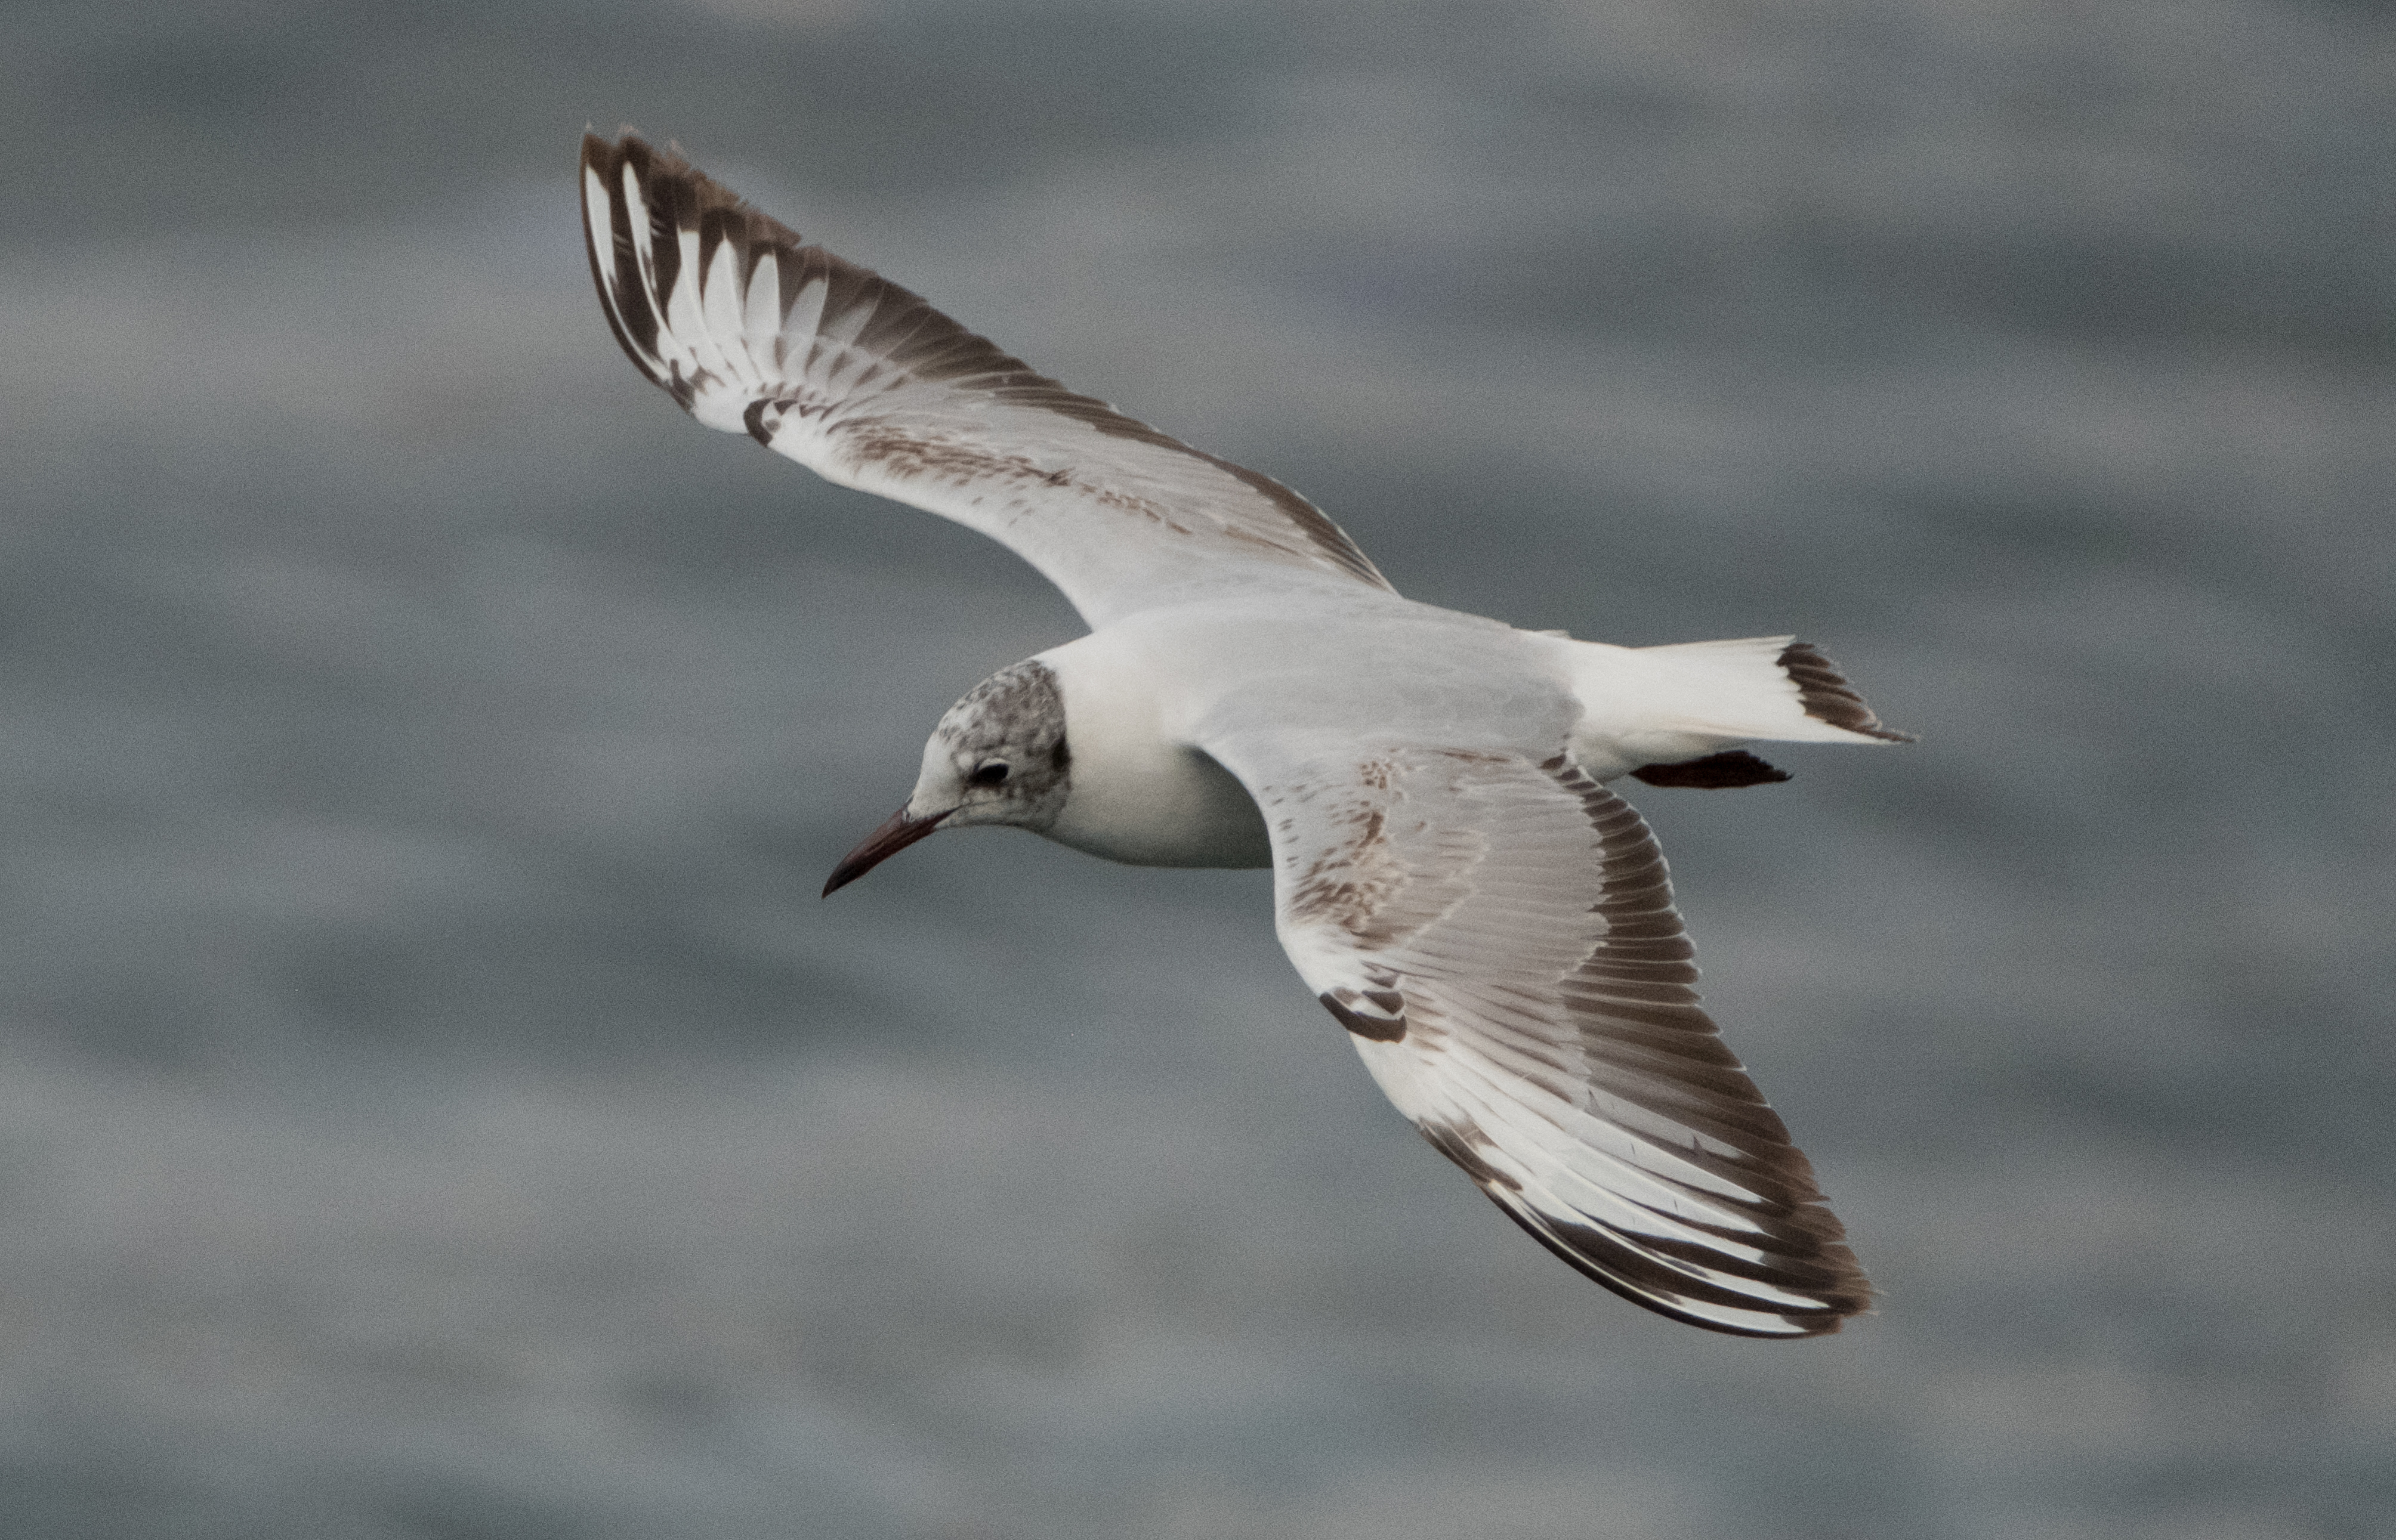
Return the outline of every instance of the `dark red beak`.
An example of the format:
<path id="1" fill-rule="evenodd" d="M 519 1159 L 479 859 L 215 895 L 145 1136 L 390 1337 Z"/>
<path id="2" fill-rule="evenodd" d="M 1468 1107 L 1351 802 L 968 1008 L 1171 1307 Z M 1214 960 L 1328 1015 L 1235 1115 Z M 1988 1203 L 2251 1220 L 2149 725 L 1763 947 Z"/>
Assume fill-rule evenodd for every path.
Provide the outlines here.
<path id="1" fill-rule="evenodd" d="M 825 896 L 852 882 L 891 856 L 934 832 L 953 809 L 922 818 L 912 817 L 903 806 L 852 850 L 832 870 L 822 891 Z"/>

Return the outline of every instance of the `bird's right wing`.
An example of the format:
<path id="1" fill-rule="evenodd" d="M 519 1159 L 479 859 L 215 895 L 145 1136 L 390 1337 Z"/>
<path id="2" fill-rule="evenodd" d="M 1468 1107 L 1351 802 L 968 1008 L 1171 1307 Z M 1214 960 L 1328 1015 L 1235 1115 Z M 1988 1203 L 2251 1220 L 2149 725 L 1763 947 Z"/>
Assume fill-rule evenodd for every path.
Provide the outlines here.
<path id="1" fill-rule="evenodd" d="M 592 274 L 615 335 L 639 368 L 705 424 L 748 434 L 832 481 L 926 509 L 998 538 L 1051 579 L 1092 625 L 1197 591 L 1223 576 L 1252 584 L 1261 569 L 1311 572 L 1386 589 L 1388 584 L 1348 537 L 1310 502 L 1273 480 L 1189 446 L 1031 369 L 908 291 L 801 239 L 688 165 L 627 133 L 614 145 L 586 134 L 580 168 L 584 229 Z"/>
<path id="2" fill-rule="evenodd" d="M 1273 839 L 1278 935 L 1301 976 L 1342 1026 L 1391 1100 L 1523 1228 L 1591 1279 L 1647 1308 L 1696 1325 L 1743 1335 L 1796 1336 L 1830 1333 L 1870 1304 L 1870 1291 L 1801 1152 L 1697 1003 L 1690 949 L 1656 842 L 1635 811 L 1565 760 L 1482 749 L 1381 745 L 1363 751 L 1266 733 L 1224 735 L 1205 744 L 1254 794 Z"/>

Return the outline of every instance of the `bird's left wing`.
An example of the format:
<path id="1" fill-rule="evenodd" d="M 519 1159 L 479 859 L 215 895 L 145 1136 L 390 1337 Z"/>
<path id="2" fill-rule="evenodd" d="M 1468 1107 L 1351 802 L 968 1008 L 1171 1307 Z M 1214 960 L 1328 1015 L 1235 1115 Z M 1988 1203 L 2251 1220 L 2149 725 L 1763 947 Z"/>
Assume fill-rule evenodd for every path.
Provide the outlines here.
<path id="1" fill-rule="evenodd" d="M 1345 533 L 1305 498 L 1267 477 L 1191 447 L 1032 369 L 900 286 L 801 239 L 683 161 L 628 134 L 613 144 L 585 136 L 580 179 L 586 246 L 600 299 L 618 339 L 639 369 L 706 425 L 749 435 L 833 481 L 938 512 L 1002 541 L 1051 579 L 1093 626 L 1227 580 L 1247 587 L 1270 571 L 1302 572 L 1387 589 L 1387 583 Z"/>
<path id="2" fill-rule="evenodd" d="M 1278 935 L 1301 976 L 1340 1022 L 1389 1098 L 1523 1228 L 1585 1274 L 1639 1304 L 1693 1324 L 1743 1335 L 1798 1336 L 1830 1333 L 1870 1304 L 1870 1291 L 1803 1156 L 1697 1003 L 1691 954 L 1657 845 L 1636 812 L 1565 760 L 1475 748 L 1340 745 L 1234 732 L 1205 744 L 1254 794 L 1273 839 Z"/>

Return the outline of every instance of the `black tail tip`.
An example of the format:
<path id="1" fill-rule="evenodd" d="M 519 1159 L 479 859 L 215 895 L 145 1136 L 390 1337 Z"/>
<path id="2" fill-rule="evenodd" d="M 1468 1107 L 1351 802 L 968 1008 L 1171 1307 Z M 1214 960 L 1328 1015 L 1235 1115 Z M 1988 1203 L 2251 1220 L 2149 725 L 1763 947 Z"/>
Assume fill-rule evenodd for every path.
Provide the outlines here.
<path id="1" fill-rule="evenodd" d="M 1801 706 L 1807 715 L 1837 727 L 1889 742 L 1916 742 L 1914 736 L 1885 727 L 1832 660 L 1810 644 L 1794 640 L 1778 655 L 1777 664 L 1799 688 Z"/>

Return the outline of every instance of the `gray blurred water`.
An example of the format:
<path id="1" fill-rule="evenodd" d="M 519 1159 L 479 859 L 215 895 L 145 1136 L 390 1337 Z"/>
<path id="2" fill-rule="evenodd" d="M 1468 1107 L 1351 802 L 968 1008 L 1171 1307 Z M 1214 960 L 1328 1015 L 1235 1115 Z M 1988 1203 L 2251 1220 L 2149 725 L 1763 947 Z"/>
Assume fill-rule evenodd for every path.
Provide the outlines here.
<path id="1" fill-rule="evenodd" d="M 11 8 L 0 97 L 20 191 L 0 228 L 0 1529 L 27 1536 L 1552 1539 L 1721 1536 L 2284 1540 L 2396 1532 L 2396 1060 L 2389 1044 L 2396 447 L 2396 18 L 2336 0 L 1551 0 L 1540 4 L 829 0 L 334 7 L 228 3 Z M 1528 1245 L 1385 1106 L 1273 945 L 1263 874 L 1128 871 L 1005 833 L 934 841 L 824 905 L 822 871 L 903 794 L 930 722 L 978 677 L 1075 631 L 1064 604 L 997 548 L 695 427 L 625 365 L 587 292 L 570 167 L 584 124 L 668 137 L 812 237 L 887 272 L 1072 383 L 1308 491 L 1414 596 L 1629 644 L 1796 631 L 1827 647 L 1919 749 L 1787 753 L 1796 782 L 1737 794 L 1648 790 L 1726 1029 L 1811 1152 L 1886 1298 L 1839 1338 L 1794 1347 L 1720 1339 L 1637 1312 Z"/>

